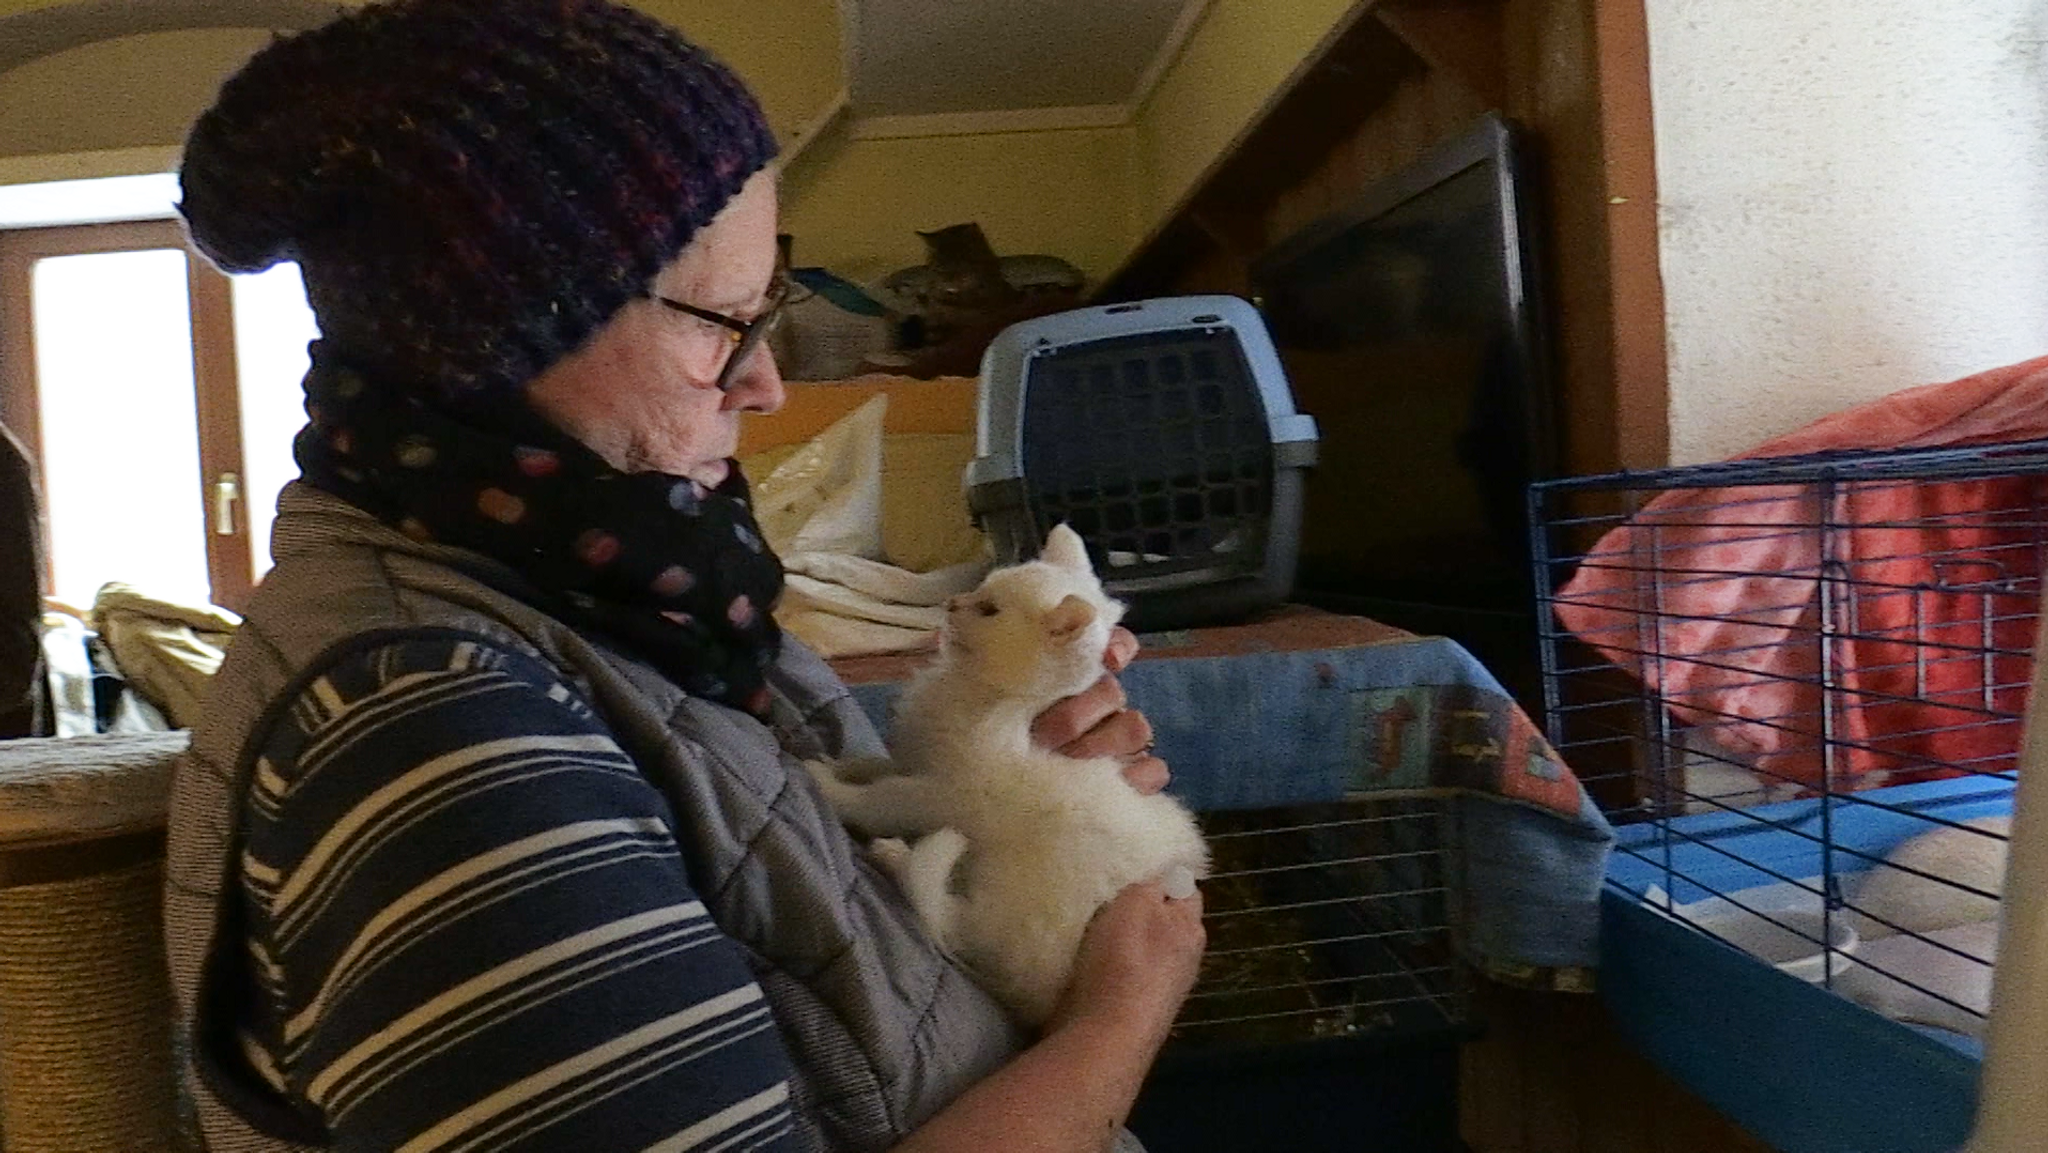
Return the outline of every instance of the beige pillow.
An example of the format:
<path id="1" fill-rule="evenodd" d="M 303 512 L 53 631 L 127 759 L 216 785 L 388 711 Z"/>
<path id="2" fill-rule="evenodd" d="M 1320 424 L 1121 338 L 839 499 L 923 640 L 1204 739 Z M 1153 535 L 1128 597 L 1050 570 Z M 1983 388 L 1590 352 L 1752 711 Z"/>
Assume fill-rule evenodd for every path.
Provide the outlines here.
<path id="1" fill-rule="evenodd" d="M 971 522 L 962 483 L 962 474 L 974 455 L 975 437 L 965 433 L 897 433 L 884 436 L 882 454 L 882 548 L 889 563 L 919 574 L 988 557 L 986 538 Z"/>
<path id="2" fill-rule="evenodd" d="M 900 568 L 919 574 L 988 558 L 988 545 L 969 517 L 961 476 L 974 455 L 975 437 L 968 433 L 891 433 L 880 436 L 879 538 L 872 538 L 845 522 L 846 515 L 866 509 L 865 500 L 847 500 L 846 486 L 866 471 L 861 465 L 873 448 L 885 397 L 877 396 L 809 441 L 772 447 L 742 458 L 741 467 L 753 485 L 756 514 L 771 545 L 786 554 L 798 546 L 798 537 L 836 519 L 840 535 L 854 536 L 853 555 L 875 555 Z"/>
<path id="3" fill-rule="evenodd" d="M 883 426 L 887 405 L 887 394 L 878 394 L 787 455 L 764 475 L 742 462 L 751 483 L 755 517 L 764 537 L 780 555 L 823 551 L 880 560 L 883 550 L 880 528 Z"/>
<path id="4" fill-rule="evenodd" d="M 741 458 L 740 463 L 743 472 L 750 484 L 757 484 L 769 476 L 786 460 L 805 446 L 802 442 L 774 446 Z"/>

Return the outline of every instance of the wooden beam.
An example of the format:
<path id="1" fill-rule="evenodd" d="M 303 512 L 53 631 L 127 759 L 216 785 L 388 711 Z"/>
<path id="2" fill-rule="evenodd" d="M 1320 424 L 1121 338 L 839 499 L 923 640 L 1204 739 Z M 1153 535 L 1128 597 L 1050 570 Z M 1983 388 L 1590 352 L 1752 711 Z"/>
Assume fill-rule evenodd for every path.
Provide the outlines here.
<path id="1" fill-rule="evenodd" d="M 1175 211 L 1097 290 L 1098 302 L 1154 293 L 1213 245 L 1232 253 L 1254 254 L 1271 239 L 1264 232 L 1273 197 L 1310 176 L 1374 109 L 1382 106 L 1402 83 L 1424 72 L 1424 62 L 1383 27 L 1361 14 L 1338 33 L 1273 101 Z"/>
<path id="2" fill-rule="evenodd" d="M 1504 108 L 1508 98 L 1508 80 L 1502 40 L 1502 4 L 1497 0 L 1464 0 L 1458 3 L 1445 3 L 1440 0 L 1384 0 L 1373 8 L 1373 17 L 1426 63 L 1464 86 L 1487 108 Z"/>
<path id="3" fill-rule="evenodd" d="M 1664 291 L 1661 278 L 1660 241 L 1647 20 L 1642 0 L 1595 0 L 1594 18 L 1610 283 L 1613 312 L 1612 351 L 1616 398 L 1616 455 L 1622 467 L 1658 467 L 1669 463 L 1669 373 Z"/>
<path id="4" fill-rule="evenodd" d="M 186 249 L 191 316 L 192 351 L 199 443 L 202 503 L 207 543 L 206 550 L 213 603 L 244 613 L 254 588 L 253 547 L 247 496 L 248 479 L 243 452 L 239 379 L 231 283 L 197 252 Z M 225 483 L 233 486 L 233 500 L 224 507 L 215 490 Z"/>
<path id="5" fill-rule="evenodd" d="M 1176 267 L 1191 229 L 1182 216 L 1216 182 L 1223 169 L 1235 159 L 1258 150 L 1252 142 L 1262 133 L 1275 112 L 1348 34 L 1368 23 L 1367 14 L 1375 0 L 1353 0 L 1353 8 L 1338 20 L 1298 67 L 1268 95 L 1261 110 L 1248 121 L 1242 131 L 1224 148 L 1169 211 L 1149 227 L 1140 240 L 1095 290 L 1092 298 L 1098 302 L 1125 299 L 1133 287 L 1153 284 L 1160 279 L 1160 269 Z"/>
<path id="6" fill-rule="evenodd" d="M 1222 216 L 1206 211 L 1199 205 L 1190 208 L 1185 215 L 1189 224 L 1232 260 L 1248 263 L 1264 245 L 1265 237 L 1257 219 L 1242 214 Z"/>

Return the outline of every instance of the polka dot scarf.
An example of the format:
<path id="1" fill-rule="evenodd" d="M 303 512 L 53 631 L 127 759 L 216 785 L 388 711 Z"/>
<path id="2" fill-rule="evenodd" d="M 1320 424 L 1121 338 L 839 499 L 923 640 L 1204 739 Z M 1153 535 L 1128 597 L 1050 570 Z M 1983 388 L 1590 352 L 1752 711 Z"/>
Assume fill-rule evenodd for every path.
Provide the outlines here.
<path id="1" fill-rule="evenodd" d="M 534 587 L 520 591 L 569 623 L 607 634 L 660 669 L 687 692 L 765 717 L 770 701 L 763 673 L 778 651 L 781 636 L 770 614 L 783 586 L 782 565 L 759 535 L 739 468 L 715 491 L 667 473 L 624 473 L 520 404 L 505 404 L 489 414 L 451 414 L 338 363 L 316 343 L 306 386 L 309 424 L 296 441 L 295 455 L 307 481 L 354 504 L 415 539 L 463 548 L 503 563 Z"/>

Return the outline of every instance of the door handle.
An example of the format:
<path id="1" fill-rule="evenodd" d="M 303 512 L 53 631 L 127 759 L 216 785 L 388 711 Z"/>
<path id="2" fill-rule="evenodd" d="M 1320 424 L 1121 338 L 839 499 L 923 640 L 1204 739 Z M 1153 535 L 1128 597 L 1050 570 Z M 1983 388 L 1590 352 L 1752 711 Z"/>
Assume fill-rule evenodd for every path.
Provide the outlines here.
<path id="1" fill-rule="evenodd" d="M 238 474 L 230 472 L 221 474 L 214 485 L 214 530 L 217 536 L 232 536 L 236 532 L 234 506 L 240 495 Z"/>

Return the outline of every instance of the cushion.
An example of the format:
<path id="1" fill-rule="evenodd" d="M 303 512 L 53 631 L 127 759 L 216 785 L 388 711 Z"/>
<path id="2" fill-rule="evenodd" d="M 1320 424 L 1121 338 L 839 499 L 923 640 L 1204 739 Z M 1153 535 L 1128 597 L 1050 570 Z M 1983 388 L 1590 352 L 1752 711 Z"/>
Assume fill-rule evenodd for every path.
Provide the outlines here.
<path id="1" fill-rule="evenodd" d="M 777 553 L 828 552 L 880 560 L 917 574 L 987 560 L 988 544 L 968 515 L 961 477 L 974 455 L 975 437 L 967 432 L 883 432 L 889 396 L 878 393 L 807 441 L 766 448 L 741 458 L 741 467 L 752 483 L 757 520 Z"/>
<path id="2" fill-rule="evenodd" d="M 975 453 L 975 436 L 964 433 L 901 433 L 884 436 L 882 451 L 881 533 L 884 556 L 890 563 L 913 572 L 923 573 L 988 558 L 987 540 L 970 519 L 962 484 L 963 473 Z"/>
<path id="3" fill-rule="evenodd" d="M 879 393 L 786 456 L 764 476 L 745 460 L 741 468 L 750 477 L 756 518 L 768 542 L 780 554 L 824 552 L 878 559 L 882 556 L 881 517 L 882 428 L 888 397 Z"/>

